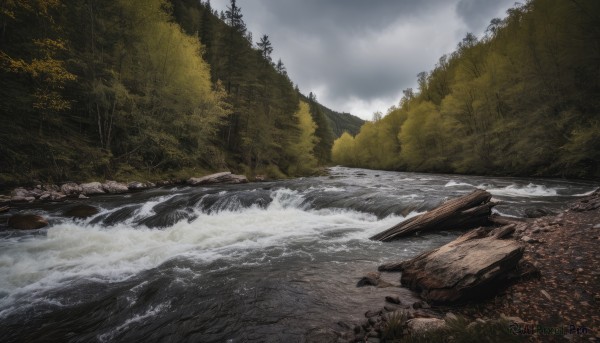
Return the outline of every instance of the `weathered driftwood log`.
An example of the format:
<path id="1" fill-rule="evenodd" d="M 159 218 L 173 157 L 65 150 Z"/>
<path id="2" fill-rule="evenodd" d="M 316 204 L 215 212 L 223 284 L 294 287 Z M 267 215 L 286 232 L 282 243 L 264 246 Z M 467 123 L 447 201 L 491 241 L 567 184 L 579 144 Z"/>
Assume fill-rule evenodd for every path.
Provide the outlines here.
<path id="1" fill-rule="evenodd" d="M 488 224 L 488 218 L 495 203 L 489 202 L 492 196 L 489 192 L 479 189 L 469 194 L 446 202 L 434 209 L 418 216 L 406 220 L 385 231 L 379 233 L 371 237 L 372 240 L 385 241 L 389 241 L 410 235 L 416 232 L 436 229 L 441 230 L 456 228 L 467 229 Z"/>
<path id="2" fill-rule="evenodd" d="M 194 186 L 219 183 L 233 184 L 246 183 L 248 182 L 247 178 L 243 175 L 237 175 L 230 172 L 221 172 L 198 178 L 191 178 L 186 182 L 190 185 Z"/>
<path id="3" fill-rule="evenodd" d="M 476 298 L 490 294 L 499 283 L 510 277 L 522 256 L 524 247 L 514 240 L 503 240 L 495 237 L 501 232 L 505 233 L 514 227 L 507 226 L 501 230 L 494 231 L 491 236 L 483 229 L 476 229 L 437 249 L 422 254 L 408 261 L 380 266 L 379 270 L 388 270 L 402 271 L 401 284 L 420 293 L 421 297 L 434 303 L 445 303 L 456 302 Z"/>

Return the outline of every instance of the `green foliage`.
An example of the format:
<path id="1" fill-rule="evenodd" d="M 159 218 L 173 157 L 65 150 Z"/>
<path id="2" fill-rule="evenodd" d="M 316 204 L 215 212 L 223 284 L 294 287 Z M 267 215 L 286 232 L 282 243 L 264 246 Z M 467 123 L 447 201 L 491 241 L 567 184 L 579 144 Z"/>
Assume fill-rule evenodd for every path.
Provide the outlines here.
<path id="1" fill-rule="evenodd" d="M 600 177 L 600 128 L 597 118 L 600 108 L 600 71 L 597 67 L 600 56 L 598 45 L 600 26 L 597 14 L 600 10 L 600 2 L 589 0 L 579 1 L 561 0 L 553 1 L 531 0 L 509 10 L 506 19 L 493 19 L 485 37 L 478 39 L 470 33 L 459 43 L 454 53 L 441 58 L 432 72 L 418 74 L 419 92 L 415 94 L 411 89 L 406 90 L 399 108 L 392 108 L 387 116 L 381 120 L 363 125 L 352 146 L 357 155 L 355 160 L 342 162 L 334 156 L 335 163 L 381 169 L 404 169 L 414 171 L 450 172 L 484 174 Z M 393 128 L 385 119 L 396 114 L 401 126 L 393 135 L 382 136 L 383 127 Z M 349 141 L 346 137 L 344 144 L 334 144 L 338 152 L 348 150 L 340 148 L 348 145 Z M 387 143 L 387 149 L 379 149 Z"/>
<path id="2" fill-rule="evenodd" d="M 335 141 L 332 147 L 332 160 L 334 163 L 349 166 L 355 166 L 357 163 L 355 148 L 355 139 L 348 132 L 344 132 L 341 137 L 336 140 Z"/>
<path id="3" fill-rule="evenodd" d="M 316 123 L 317 127 L 315 134 L 318 139 L 318 144 L 315 148 L 315 156 L 320 164 L 326 164 L 331 161 L 331 151 L 334 139 L 333 133 L 325 115 L 322 110 L 322 106 L 317 101 L 315 95 L 311 92 L 308 97 L 308 101 L 310 105 L 310 112 L 315 123 Z"/>
<path id="4" fill-rule="evenodd" d="M 288 168 L 288 175 L 304 175 L 312 173 L 317 166 L 317 161 L 314 155 L 314 150 L 317 140 L 315 133 L 317 126 L 312 119 L 309 109 L 309 104 L 301 100 L 299 108 L 295 115 L 298 121 L 300 133 L 296 141 L 290 147 L 289 154 L 295 158 L 293 162 Z"/>
<path id="5" fill-rule="evenodd" d="M 192 0 L 124 0 L 110 1 L 24 0 L 7 2 L 0 7 L 0 24 L 4 31 L 0 38 L 0 75 L 2 79 L 0 110 L 4 125 L 0 129 L 0 176 L 8 182 L 22 182 L 37 178 L 43 180 L 84 180 L 93 177 L 180 177 L 182 173 L 215 169 L 247 169 L 249 174 L 265 173 L 278 178 L 291 174 L 310 174 L 317 166 L 316 152 L 321 163 L 327 162 L 332 139 L 327 137 L 328 127 L 323 117 L 309 112 L 307 103 L 299 105 L 299 95 L 289 78 L 281 61 L 275 65 L 271 58 L 273 48 L 266 34 L 262 36 L 257 46 L 253 46 L 251 33 L 247 31 L 240 7 L 232 0 L 222 18 L 218 18 L 209 3 Z M 326 145 L 324 149 L 315 149 L 318 142 Z"/>
<path id="6" fill-rule="evenodd" d="M 335 139 L 339 138 L 345 132 L 347 132 L 354 136 L 360 131 L 360 127 L 365 123 L 365 121 L 355 116 L 348 113 L 342 113 L 334 111 L 321 104 L 316 101 L 316 106 L 318 106 L 321 112 L 325 115 L 327 122 L 333 133 Z M 301 95 L 301 100 L 308 102 L 310 102 L 309 98 Z"/>

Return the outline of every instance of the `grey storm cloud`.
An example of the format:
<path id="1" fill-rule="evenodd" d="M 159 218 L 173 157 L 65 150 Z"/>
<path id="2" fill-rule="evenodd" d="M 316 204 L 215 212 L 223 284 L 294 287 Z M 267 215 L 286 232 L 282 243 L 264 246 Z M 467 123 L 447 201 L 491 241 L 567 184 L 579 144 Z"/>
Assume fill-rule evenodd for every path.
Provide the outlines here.
<path id="1" fill-rule="evenodd" d="M 494 17 L 498 15 L 498 7 L 503 8 L 502 3 L 495 0 L 460 0 L 457 4 L 456 9 L 457 13 L 462 20 L 466 23 L 470 30 L 475 31 L 479 30 L 482 28 L 486 28 Z"/>
<path id="2" fill-rule="evenodd" d="M 422 0 L 418 1 L 398 0 L 238 0 L 246 24 L 256 39 L 266 33 L 274 46 L 273 60 L 282 59 L 293 82 L 297 83 L 304 93 L 315 92 L 320 102 L 335 110 L 349 112 L 367 119 L 377 110 L 385 111 L 389 107 L 398 103 L 403 89 L 415 86 L 417 73 L 431 70 L 441 55 L 452 52 L 460 40 L 469 32 L 481 35 L 492 18 L 500 16 L 513 4 L 515 0 Z M 212 0 L 210 5 L 219 10 L 224 10 L 230 0 Z"/>

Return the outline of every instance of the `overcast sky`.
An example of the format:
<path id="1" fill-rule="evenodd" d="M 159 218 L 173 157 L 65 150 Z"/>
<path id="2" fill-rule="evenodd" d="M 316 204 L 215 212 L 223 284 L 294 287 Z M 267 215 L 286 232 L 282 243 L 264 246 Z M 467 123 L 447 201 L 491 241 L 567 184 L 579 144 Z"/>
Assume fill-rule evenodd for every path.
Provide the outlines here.
<path id="1" fill-rule="evenodd" d="M 495 17 L 505 17 L 506 10 L 514 4 L 515 0 L 250 0 L 238 0 L 237 5 L 241 8 L 244 21 L 253 35 L 255 43 L 264 33 L 268 35 L 274 48 L 272 55 L 274 62 L 281 58 L 292 81 L 297 84 L 304 94 L 315 93 L 319 102 L 336 111 L 351 113 L 365 119 L 371 119 L 373 112 L 380 110 L 385 114 L 388 108 L 399 103 L 403 89 L 410 87 L 416 88 L 416 76 L 419 72 L 432 70 L 440 56 L 453 51 L 460 40 L 469 32 L 482 36 L 491 19 Z M 211 0 L 212 7 L 220 11 L 225 9 L 230 0 Z"/>

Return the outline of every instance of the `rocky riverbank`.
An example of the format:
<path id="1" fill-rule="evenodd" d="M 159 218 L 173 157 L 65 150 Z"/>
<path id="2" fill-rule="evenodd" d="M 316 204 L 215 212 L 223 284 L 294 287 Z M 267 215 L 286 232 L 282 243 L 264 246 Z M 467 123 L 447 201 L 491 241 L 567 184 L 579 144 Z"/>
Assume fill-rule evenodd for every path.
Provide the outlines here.
<path id="1" fill-rule="evenodd" d="M 167 180 L 154 183 L 134 181 L 127 183 L 108 180 L 102 183 L 98 182 L 81 183 L 67 182 L 60 185 L 52 184 L 38 184 L 31 188 L 20 187 L 13 189 L 9 195 L 0 195 L 0 213 L 8 212 L 13 207 L 23 204 L 38 202 L 59 202 L 68 199 L 86 199 L 92 196 L 108 194 L 120 194 L 145 190 L 158 187 L 182 184 L 186 185 L 195 186 L 214 184 L 233 184 L 248 183 L 248 178 L 243 175 L 237 175 L 227 171 L 198 177 L 193 177 L 186 180 Z M 22 230 L 38 229 L 48 225 L 46 219 L 40 216 L 26 213 L 18 213 L 8 218 L 7 225 L 12 228 Z M 254 181 L 264 181 L 264 177 L 256 177 Z"/>
<path id="2" fill-rule="evenodd" d="M 594 194 L 570 204 L 568 209 L 556 215 L 507 223 L 488 235 L 501 235 L 506 245 L 515 245 L 523 256 L 509 277 L 494 280 L 488 287 L 493 293 L 482 299 L 470 299 L 456 303 L 449 301 L 440 303 L 432 300 L 431 290 L 423 291 L 425 287 L 435 284 L 446 276 L 433 277 L 425 270 L 447 273 L 446 266 L 435 265 L 424 266 L 424 259 L 431 255 L 440 255 L 439 249 L 425 253 L 405 263 L 404 268 L 411 268 L 408 276 L 413 284 L 402 283 L 411 288 L 418 279 L 421 284 L 415 290 L 421 290 L 422 301 L 414 303 L 404 303 L 395 293 L 394 282 L 388 278 L 385 282 L 379 273 L 371 273 L 361 279 L 359 284 L 380 287 L 388 287 L 390 294 L 374 309 L 366 310 L 363 322 L 337 324 L 343 328 L 333 341 L 356 342 L 384 342 L 389 341 L 412 342 L 471 342 L 492 340 L 499 342 L 600 342 L 600 261 L 598 257 L 598 246 L 600 242 L 600 189 Z M 476 229 L 447 245 L 482 235 Z M 438 292 L 452 293 L 453 285 L 442 285 Z M 469 251 L 459 252 L 465 259 L 469 259 Z M 491 268 L 490 272 L 498 272 L 498 268 Z M 383 274 L 387 277 L 399 274 Z M 443 256 L 442 262 L 449 257 Z"/>

